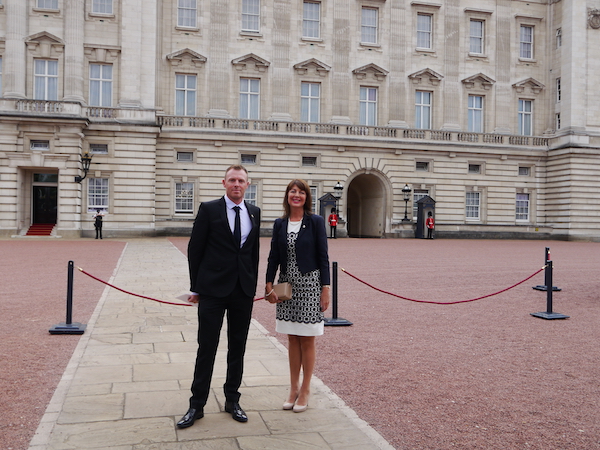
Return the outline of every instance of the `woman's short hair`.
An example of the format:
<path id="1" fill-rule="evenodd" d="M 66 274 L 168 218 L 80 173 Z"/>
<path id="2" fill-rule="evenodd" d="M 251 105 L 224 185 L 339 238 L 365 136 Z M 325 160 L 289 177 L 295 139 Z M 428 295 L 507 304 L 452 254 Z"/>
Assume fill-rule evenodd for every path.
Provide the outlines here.
<path id="1" fill-rule="evenodd" d="M 304 214 L 310 215 L 313 214 L 312 207 L 312 196 L 310 187 L 307 182 L 301 179 L 293 179 L 288 185 L 285 192 L 283 200 L 284 214 L 284 218 L 290 218 L 291 209 L 288 200 L 288 195 L 290 191 L 294 186 L 306 193 L 306 200 L 304 206 Z"/>

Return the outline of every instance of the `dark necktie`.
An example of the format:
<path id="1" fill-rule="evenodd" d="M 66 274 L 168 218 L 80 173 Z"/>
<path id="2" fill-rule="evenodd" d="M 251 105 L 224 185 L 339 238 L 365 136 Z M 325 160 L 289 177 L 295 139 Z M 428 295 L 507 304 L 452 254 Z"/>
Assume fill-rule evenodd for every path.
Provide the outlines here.
<path id="1" fill-rule="evenodd" d="M 238 205 L 233 208 L 235 210 L 235 214 L 234 233 L 234 238 L 237 244 L 238 248 L 241 247 L 241 228 L 240 209 L 241 209 Z"/>

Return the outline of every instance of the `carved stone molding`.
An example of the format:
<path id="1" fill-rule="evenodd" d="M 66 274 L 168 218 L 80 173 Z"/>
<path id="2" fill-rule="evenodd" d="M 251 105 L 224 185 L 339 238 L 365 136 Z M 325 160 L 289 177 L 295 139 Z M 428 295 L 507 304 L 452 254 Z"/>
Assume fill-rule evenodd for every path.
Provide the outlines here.
<path id="1" fill-rule="evenodd" d="M 596 29 L 600 29 L 600 10 L 598 9 L 591 9 L 593 10 L 588 10 L 588 24 L 590 28 Z"/>
<path id="2" fill-rule="evenodd" d="M 242 71 L 247 70 L 251 68 L 258 72 L 265 72 L 268 67 L 270 66 L 270 62 L 252 53 L 233 59 L 232 63 L 238 71 Z"/>

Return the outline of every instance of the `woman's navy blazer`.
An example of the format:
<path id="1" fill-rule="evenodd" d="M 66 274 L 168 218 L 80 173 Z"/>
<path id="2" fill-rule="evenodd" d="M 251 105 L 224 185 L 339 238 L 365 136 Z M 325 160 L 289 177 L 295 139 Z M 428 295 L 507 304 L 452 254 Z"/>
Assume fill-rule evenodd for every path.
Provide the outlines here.
<path id="1" fill-rule="evenodd" d="M 328 253 L 327 236 L 324 219 L 319 214 L 308 215 L 304 214 L 301 227 L 295 244 L 297 264 L 302 274 L 305 274 L 316 269 L 320 270 L 321 285 L 330 285 L 330 275 Z M 274 224 L 271 245 L 266 274 L 266 282 L 274 282 L 277 269 L 285 274 L 287 267 L 287 235 L 288 219 L 278 218 Z"/>

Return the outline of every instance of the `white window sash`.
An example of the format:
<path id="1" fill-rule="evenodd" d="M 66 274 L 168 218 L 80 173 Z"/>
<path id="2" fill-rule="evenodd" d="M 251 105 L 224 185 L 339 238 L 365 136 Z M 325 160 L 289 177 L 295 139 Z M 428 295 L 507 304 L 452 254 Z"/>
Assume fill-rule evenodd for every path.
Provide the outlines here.
<path id="1" fill-rule="evenodd" d="M 194 213 L 194 183 L 190 182 L 179 182 L 175 184 L 175 213 Z"/>
<path id="2" fill-rule="evenodd" d="M 93 0 L 92 5 L 92 13 L 101 14 L 113 14 L 113 0 Z"/>
<path id="3" fill-rule="evenodd" d="M 432 93 L 424 91 L 416 91 L 415 106 L 415 128 L 420 129 L 431 129 L 431 101 Z"/>
<path id="4" fill-rule="evenodd" d="M 194 75 L 176 74 L 175 101 L 175 114 L 185 116 L 196 116 L 196 92 L 197 77 Z"/>
<path id="5" fill-rule="evenodd" d="M 469 95 L 468 102 L 468 132 L 483 133 L 483 96 L 477 96 Z"/>
<path id="6" fill-rule="evenodd" d="M 320 83 L 315 83 L 301 82 L 301 122 L 313 122 L 315 123 L 320 121 Z"/>
<path id="7" fill-rule="evenodd" d="M 260 0 L 243 0 L 242 5 L 242 31 L 258 32 L 260 30 L 259 26 L 260 22 Z"/>
<path id="8" fill-rule="evenodd" d="M 36 59 L 34 62 L 34 98 L 38 100 L 58 100 L 58 61 L 52 60 L 46 60 Z"/>
<path id="9" fill-rule="evenodd" d="M 256 79 L 240 78 L 240 118 L 257 120 L 260 116 L 260 80 Z"/>
<path id="10" fill-rule="evenodd" d="M 520 58 L 531 59 L 533 58 L 533 50 L 534 26 L 527 26 L 521 25 L 520 30 Z"/>
<path id="11" fill-rule="evenodd" d="M 433 17 L 428 14 L 417 14 L 417 48 L 428 49 L 432 49 L 432 21 Z"/>
<path id="12" fill-rule="evenodd" d="M 467 192 L 465 199 L 466 199 L 465 203 L 466 207 L 465 212 L 467 220 L 479 220 L 480 216 L 480 196 L 478 192 Z"/>
<path id="13" fill-rule="evenodd" d="M 377 123 L 377 99 L 378 95 L 377 88 L 365 87 L 360 87 L 360 112 L 359 123 L 362 125 L 371 126 L 375 126 Z"/>
<path id="14" fill-rule="evenodd" d="M 516 194 L 516 221 L 529 221 L 529 207 L 530 203 L 529 194 Z"/>
<path id="15" fill-rule="evenodd" d="M 178 20 L 177 25 L 180 27 L 193 28 L 197 27 L 197 0 L 178 0 Z"/>
<path id="16" fill-rule="evenodd" d="M 484 54 L 484 33 L 485 25 L 484 21 L 478 20 L 470 20 L 470 53 L 479 54 Z"/>
<path id="17" fill-rule="evenodd" d="M 377 44 L 378 24 L 378 10 L 375 8 L 369 8 L 363 7 L 361 17 L 361 42 L 371 44 Z"/>
<path id="18" fill-rule="evenodd" d="M 308 38 L 316 39 L 320 38 L 320 10 L 321 4 L 318 2 L 311 2 L 305 1 L 303 4 L 303 37 Z"/>

